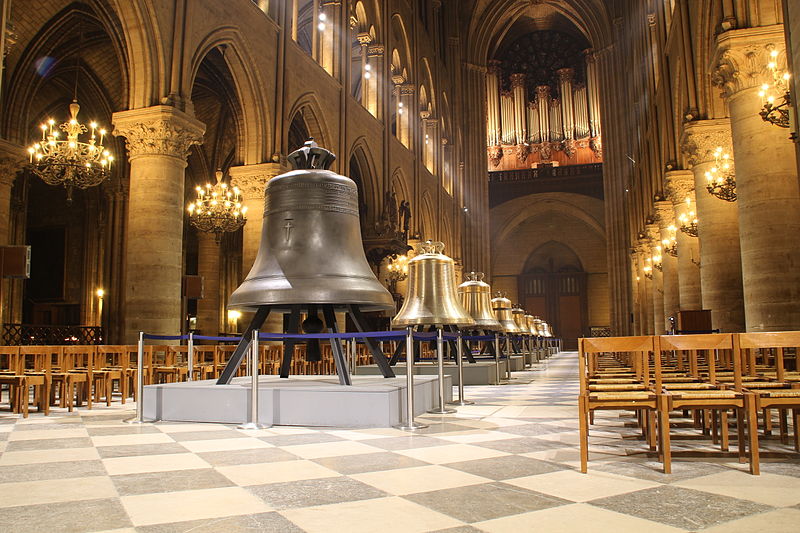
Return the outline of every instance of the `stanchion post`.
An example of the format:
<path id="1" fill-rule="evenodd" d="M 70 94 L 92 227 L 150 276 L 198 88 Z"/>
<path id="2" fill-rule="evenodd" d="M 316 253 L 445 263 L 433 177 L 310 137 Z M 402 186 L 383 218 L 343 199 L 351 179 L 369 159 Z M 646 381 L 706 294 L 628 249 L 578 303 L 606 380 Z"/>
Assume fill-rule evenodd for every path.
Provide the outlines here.
<path id="1" fill-rule="evenodd" d="M 511 379 L 511 359 L 513 352 L 512 348 L 513 344 L 513 341 L 511 337 L 509 337 L 507 342 L 506 365 L 506 379 L 509 380 Z"/>
<path id="2" fill-rule="evenodd" d="M 394 426 L 397 429 L 408 431 L 412 431 L 427 428 L 428 425 L 417 422 L 414 419 L 414 351 L 413 332 L 412 327 L 408 327 L 406 331 L 406 379 L 407 383 L 406 404 L 406 420 L 405 425 L 402 424 Z"/>
<path id="3" fill-rule="evenodd" d="M 499 333 L 495 332 L 494 336 L 494 340 L 496 369 L 496 381 L 499 386 L 501 381 L 500 370 L 500 346 L 501 348 L 499 337 Z"/>
<path id="4" fill-rule="evenodd" d="M 188 370 L 187 377 L 187 381 L 193 381 L 194 359 L 194 349 L 193 332 L 188 333 L 187 350 L 187 364 Z"/>
<path id="5" fill-rule="evenodd" d="M 462 332 L 459 330 L 457 341 L 457 351 L 456 349 L 457 361 L 458 377 L 459 381 L 458 386 L 458 392 L 459 396 L 457 401 L 447 402 L 452 405 L 471 405 L 475 403 L 464 399 L 464 388 L 463 365 L 463 351 L 462 344 L 463 346 Z"/>
<path id="6" fill-rule="evenodd" d="M 443 368 L 444 362 L 443 350 L 444 352 L 443 331 L 441 327 L 437 327 L 437 352 L 438 382 L 438 394 L 439 406 L 427 411 L 428 413 L 437 414 L 448 414 L 455 413 L 457 410 L 445 407 L 444 380 L 444 372 Z"/>
<path id="7" fill-rule="evenodd" d="M 139 331 L 139 335 L 137 349 L 137 380 L 136 413 L 134 417 L 123 420 L 123 422 L 131 424 L 140 424 L 150 422 L 153 420 L 145 420 L 143 416 L 144 392 L 144 377 L 143 379 L 144 367 L 143 361 L 144 355 L 144 333 Z"/>
<path id="8" fill-rule="evenodd" d="M 258 371 L 259 361 L 259 351 L 258 340 L 259 332 L 256 328 L 253 332 L 253 336 L 248 353 L 248 364 L 250 371 L 251 380 L 250 403 L 250 421 L 237 427 L 240 429 L 251 430 L 261 429 L 269 427 L 258 422 L 258 400 L 259 396 L 258 383 L 259 369 Z"/>

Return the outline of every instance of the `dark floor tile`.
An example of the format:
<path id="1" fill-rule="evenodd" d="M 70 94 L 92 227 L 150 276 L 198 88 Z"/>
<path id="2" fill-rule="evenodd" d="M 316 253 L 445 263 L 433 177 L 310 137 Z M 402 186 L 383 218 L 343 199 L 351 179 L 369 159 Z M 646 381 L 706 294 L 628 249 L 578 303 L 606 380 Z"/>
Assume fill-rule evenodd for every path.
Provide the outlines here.
<path id="1" fill-rule="evenodd" d="M 13 430 L 14 432 L 21 431 L 29 431 L 33 430 L 37 431 L 42 430 L 53 430 L 74 429 L 81 424 L 81 419 L 76 417 L 77 418 L 73 422 L 55 423 L 57 422 L 49 423 L 34 424 L 26 423 L 20 423 L 16 424 Z"/>
<path id="2" fill-rule="evenodd" d="M 505 433 L 532 437 L 549 434 L 574 431 L 569 428 L 558 426 L 554 426 L 537 423 L 530 424 L 517 425 L 504 427 L 498 431 Z"/>
<path id="3" fill-rule="evenodd" d="M 480 533 L 484 531 L 471 526 L 459 526 L 457 527 L 437 530 L 430 533 Z"/>
<path id="4" fill-rule="evenodd" d="M 728 467 L 707 461 L 677 461 L 673 459 L 672 464 L 672 474 L 664 474 L 662 462 L 642 459 L 590 464 L 591 469 L 635 478 L 639 479 L 664 483 L 672 483 L 721 472 L 727 470 Z"/>
<path id="5" fill-rule="evenodd" d="M 510 453 L 517 453 L 515 454 L 535 452 L 552 449 L 557 449 L 572 446 L 564 443 L 529 437 L 522 437 L 518 438 L 473 443 L 473 445 Z"/>
<path id="6" fill-rule="evenodd" d="M 132 526 L 130 519 L 117 498 L 54 503 L 6 508 L 0 508 L 0 522 L 3 533 L 29 533 L 33 531 L 45 531 L 49 533 L 95 531 L 115 529 Z"/>
<path id="7" fill-rule="evenodd" d="M 421 493 L 403 496 L 409 500 L 439 512 L 469 523 L 545 509 L 566 504 L 571 502 L 554 497 L 502 483 L 489 483 Z"/>
<path id="8" fill-rule="evenodd" d="M 189 450 L 177 443 L 159 443 L 155 444 L 124 445 L 116 446 L 108 446 L 96 447 L 101 458 L 128 457 L 142 455 L 153 455 L 179 453 L 187 453 Z"/>
<path id="9" fill-rule="evenodd" d="M 371 446 L 388 450 L 402 450 L 420 448 L 434 446 L 441 446 L 453 443 L 451 442 L 433 437 L 422 435 L 408 435 L 410 436 L 380 438 L 374 439 L 370 439 L 366 442 Z"/>
<path id="10" fill-rule="evenodd" d="M 0 467 L 0 484 L 5 483 L 27 481 L 37 481 L 55 479 L 75 478 L 108 475 L 102 461 L 94 460 L 79 461 L 57 462 L 38 464 L 8 465 Z M 3 490 L 0 486 L 0 495 Z"/>
<path id="11" fill-rule="evenodd" d="M 617 512 L 693 531 L 758 513 L 769 511 L 771 507 L 744 500 L 668 485 L 661 486 L 596 500 L 589 502 L 590 504 Z"/>
<path id="12" fill-rule="evenodd" d="M 93 446 L 91 439 L 87 437 L 78 437 L 76 438 L 59 438 L 47 439 L 21 440 L 11 441 L 7 443 L 6 451 L 23 451 L 76 448 L 84 448 Z"/>
<path id="13" fill-rule="evenodd" d="M 228 533 L 251 532 L 278 533 L 302 533 L 304 531 L 276 512 L 234 516 L 205 520 L 201 520 L 155 525 L 137 528 L 136 532 L 147 533 L 214 533 L 223 532 Z"/>
<path id="14" fill-rule="evenodd" d="M 501 480 L 534 475 L 569 469 L 563 466 L 536 459 L 514 455 L 498 457 L 444 464 L 444 466 L 494 480 Z"/>
<path id="15" fill-rule="evenodd" d="M 320 432 L 308 433 L 290 435 L 281 435 L 266 437 L 261 437 L 261 440 L 275 446 L 285 446 L 313 444 L 340 441 L 345 440 L 340 437 Z"/>
<path id="16" fill-rule="evenodd" d="M 168 433 L 175 441 L 180 442 L 184 441 L 205 440 L 227 439 L 234 438 L 240 438 L 244 436 L 242 433 L 231 429 L 224 429 L 222 430 L 189 432 L 178 432 Z"/>
<path id="17" fill-rule="evenodd" d="M 236 485 L 225 476 L 213 469 L 193 469 L 189 470 L 158 472 L 113 476 L 111 478 L 118 491 L 120 496 L 169 492 L 227 487 Z"/>
<path id="18" fill-rule="evenodd" d="M 305 507 L 385 497 L 386 493 L 358 481 L 342 476 L 343 477 L 328 478 L 269 484 L 248 487 L 246 488 L 261 498 L 269 505 L 279 510 L 284 509 Z"/>
<path id="19" fill-rule="evenodd" d="M 314 460 L 316 463 L 343 474 L 348 475 L 367 472 L 379 471 L 430 465 L 428 463 L 402 455 L 388 452 L 372 453 L 322 458 Z"/>
<path id="20" fill-rule="evenodd" d="M 795 477 L 800 477 L 800 460 L 794 459 L 784 460 L 786 461 L 774 462 L 761 460 L 760 467 L 761 472 L 790 476 Z"/>
<path id="21" fill-rule="evenodd" d="M 261 449 L 252 449 L 211 452 L 198 453 L 197 455 L 210 464 L 216 467 L 249 464 L 274 462 L 295 460 L 299 458 L 295 455 L 277 448 L 263 448 Z"/>
<path id="22" fill-rule="evenodd" d="M 87 433 L 91 436 L 111 436 L 120 435 L 161 433 L 157 428 L 151 425 L 126 425 L 122 426 L 102 427 L 87 427 Z"/>

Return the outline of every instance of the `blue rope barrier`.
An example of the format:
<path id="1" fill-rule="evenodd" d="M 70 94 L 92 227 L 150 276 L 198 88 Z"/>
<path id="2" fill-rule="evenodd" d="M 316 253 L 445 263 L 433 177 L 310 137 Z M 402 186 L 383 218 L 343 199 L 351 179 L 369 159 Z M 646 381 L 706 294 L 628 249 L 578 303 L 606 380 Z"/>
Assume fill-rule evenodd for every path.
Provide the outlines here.
<path id="1" fill-rule="evenodd" d="M 144 334 L 143 337 L 144 339 L 157 340 L 186 340 L 189 338 L 188 335 L 180 335 L 176 336 L 164 335 L 158 335 Z"/>
<path id="2" fill-rule="evenodd" d="M 310 334 L 282 334 L 265 332 L 259 334 L 259 340 L 280 341 L 291 339 L 296 340 L 305 340 L 314 339 L 323 340 L 338 339 L 342 340 L 355 339 L 404 340 L 406 335 L 405 331 L 381 331 L 375 332 L 326 333 Z M 242 337 L 231 336 L 227 337 L 193 335 L 193 340 L 204 340 L 222 342 L 240 342 Z M 153 340 L 187 340 L 189 335 L 165 335 L 143 334 L 144 339 Z M 435 340 L 438 336 L 437 332 L 413 332 L 413 339 L 420 341 L 428 341 Z M 494 341 L 494 336 L 461 336 L 463 340 L 478 341 Z M 446 340 L 457 340 L 460 335 L 448 332 L 441 335 Z M 506 337 L 501 336 L 503 341 Z"/>

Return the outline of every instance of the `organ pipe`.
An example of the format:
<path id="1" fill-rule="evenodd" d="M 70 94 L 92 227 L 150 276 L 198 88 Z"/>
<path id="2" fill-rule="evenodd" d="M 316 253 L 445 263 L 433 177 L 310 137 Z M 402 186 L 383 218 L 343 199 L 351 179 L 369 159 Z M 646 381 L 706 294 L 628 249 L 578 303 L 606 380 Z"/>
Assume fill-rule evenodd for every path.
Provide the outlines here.
<path id="1" fill-rule="evenodd" d="M 545 142 L 550 140 L 550 118 L 549 114 L 550 106 L 550 87 L 546 85 L 537 86 L 537 97 L 539 116 L 539 128 L 541 135 L 541 142 Z"/>
<path id="2" fill-rule="evenodd" d="M 561 112 L 561 100 L 557 98 L 550 101 L 550 141 L 560 141 L 564 139 Z"/>
<path id="3" fill-rule="evenodd" d="M 529 143 L 541 143 L 541 136 L 539 120 L 539 112 L 537 104 L 535 101 L 528 102 L 527 111 L 529 130 Z"/>
<path id="4" fill-rule="evenodd" d="M 527 140 L 526 113 L 525 109 L 526 105 L 525 86 L 525 75 L 517 73 L 510 76 L 514 105 L 514 123 L 516 144 L 522 144 Z"/>
<path id="5" fill-rule="evenodd" d="M 586 78 L 588 98 L 588 107 L 590 131 L 592 137 L 597 137 L 601 135 L 601 124 L 599 110 L 599 104 L 600 100 L 599 93 L 599 80 L 595 53 L 591 50 L 585 51 L 586 67 Z"/>
<path id="6" fill-rule="evenodd" d="M 573 99 L 575 111 L 575 134 L 577 139 L 588 137 L 590 132 L 589 123 L 587 101 L 587 93 L 585 85 L 577 85 L 573 91 Z"/>
<path id="7" fill-rule="evenodd" d="M 565 139 L 574 139 L 574 112 L 572 83 L 574 75 L 573 69 L 569 68 L 558 69 L 559 86 L 561 109 L 561 119 L 563 134 Z"/>
<path id="8" fill-rule="evenodd" d="M 501 112 L 502 134 L 502 144 L 515 144 L 515 130 L 513 94 L 509 91 L 503 91 L 501 94 Z"/>
<path id="9" fill-rule="evenodd" d="M 488 146 L 500 145 L 501 139 L 500 112 L 500 87 L 499 82 L 500 66 L 500 62 L 492 59 L 489 63 L 486 80 L 487 90 L 487 117 L 488 121 L 487 130 L 487 140 Z"/>

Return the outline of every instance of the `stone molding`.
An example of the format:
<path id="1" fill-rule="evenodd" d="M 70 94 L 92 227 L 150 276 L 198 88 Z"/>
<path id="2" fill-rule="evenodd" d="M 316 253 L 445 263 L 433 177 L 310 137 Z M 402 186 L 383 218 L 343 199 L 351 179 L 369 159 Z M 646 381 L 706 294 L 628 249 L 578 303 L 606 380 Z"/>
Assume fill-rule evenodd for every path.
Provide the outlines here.
<path id="1" fill-rule="evenodd" d="M 672 201 L 661 200 L 654 203 L 656 215 L 660 228 L 663 229 L 667 228 L 671 224 L 675 223 L 674 207 Z"/>
<path id="2" fill-rule="evenodd" d="M 771 80 L 771 74 L 766 66 L 770 61 L 770 51 L 777 49 L 780 53 L 778 59 L 785 64 L 785 38 L 782 24 L 768 26 L 731 30 L 721 33 L 717 38 L 717 45 L 712 63 L 712 73 L 711 80 L 714 85 L 721 88 L 723 97 L 728 98 L 744 90 L 759 88 L 764 83 Z"/>
<path id="3" fill-rule="evenodd" d="M 0 184 L 12 187 L 15 180 L 16 175 L 24 166 L 26 162 L 26 152 L 24 148 L 16 144 L 0 139 Z"/>
<path id="4" fill-rule="evenodd" d="M 732 141 L 730 120 L 726 119 L 706 120 L 688 122 L 684 126 L 684 131 L 681 137 L 681 150 L 687 158 L 689 163 L 693 166 L 700 164 L 714 161 L 714 151 L 721 146 L 727 153 L 732 153 Z"/>
<path id="5" fill-rule="evenodd" d="M 524 88 L 525 84 L 526 75 L 523 73 L 514 73 L 516 74 L 511 74 L 510 79 L 512 89 L 520 87 Z"/>
<path id="6" fill-rule="evenodd" d="M 695 193 L 694 174 L 689 170 L 675 170 L 666 172 L 666 192 L 674 207 L 684 203 L 687 196 L 694 198 Z"/>
<path id="7" fill-rule="evenodd" d="M 231 184 L 237 187 L 241 190 L 244 199 L 263 199 L 265 195 L 265 191 L 266 185 L 270 179 L 280 174 L 285 170 L 277 163 L 262 163 L 260 164 L 246 165 L 230 167 L 228 171 L 231 178 Z"/>
<path id="8" fill-rule="evenodd" d="M 645 229 L 646 234 L 648 239 L 649 239 L 651 248 L 655 249 L 656 246 L 660 246 L 661 243 L 660 228 L 658 224 L 646 224 Z"/>
<path id="9" fill-rule="evenodd" d="M 125 137 L 127 150 L 131 161 L 138 157 L 157 155 L 173 157 L 186 161 L 191 145 L 202 144 L 205 125 L 189 115 L 171 106 L 158 105 L 150 107 L 117 112 L 112 115 L 112 122 L 114 126 L 113 135 Z"/>

